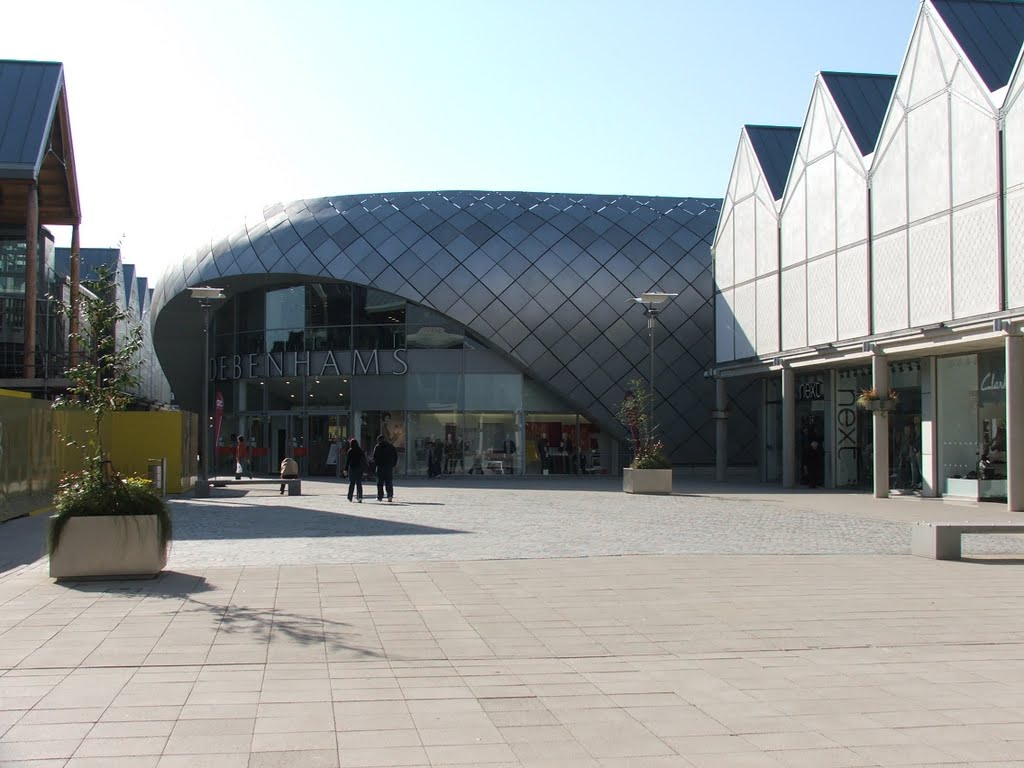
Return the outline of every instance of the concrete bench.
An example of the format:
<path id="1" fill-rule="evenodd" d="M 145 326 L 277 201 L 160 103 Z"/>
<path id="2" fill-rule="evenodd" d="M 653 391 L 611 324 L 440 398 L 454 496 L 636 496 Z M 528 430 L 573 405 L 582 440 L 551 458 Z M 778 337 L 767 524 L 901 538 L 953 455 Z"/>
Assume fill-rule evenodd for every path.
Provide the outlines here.
<path id="1" fill-rule="evenodd" d="M 961 535 L 966 534 L 1015 534 L 1024 533 L 1024 523 L 1009 522 L 975 523 L 968 522 L 960 523 L 918 522 L 913 526 L 911 547 L 913 555 L 940 560 L 959 560 L 961 556 Z"/>
<path id="2" fill-rule="evenodd" d="M 284 480 L 267 478 L 268 479 L 246 479 L 242 480 L 228 479 L 214 479 L 206 481 L 197 480 L 195 487 L 195 496 L 201 498 L 210 496 L 211 487 L 221 488 L 235 486 L 247 486 L 270 485 L 279 488 L 284 483 L 287 487 L 288 496 L 301 496 L 301 479 L 288 479 Z"/>

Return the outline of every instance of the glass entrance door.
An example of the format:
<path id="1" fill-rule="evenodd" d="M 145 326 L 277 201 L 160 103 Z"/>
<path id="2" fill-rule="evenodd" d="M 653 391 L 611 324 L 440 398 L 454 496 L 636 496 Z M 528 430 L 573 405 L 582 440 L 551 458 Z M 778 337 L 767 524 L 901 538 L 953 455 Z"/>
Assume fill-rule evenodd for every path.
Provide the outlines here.
<path id="1" fill-rule="evenodd" d="M 295 458 L 299 465 L 300 476 L 308 474 L 308 451 L 306 443 L 303 416 L 288 414 L 270 414 L 268 420 L 269 424 L 268 447 L 268 473 L 277 474 L 282 460 L 287 457 Z"/>
<path id="2" fill-rule="evenodd" d="M 309 436 L 308 472 L 309 476 L 330 477 L 340 477 L 341 467 L 341 444 L 349 438 L 350 433 L 349 422 L 349 412 L 331 414 L 309 414 L 308 432 Z"/>

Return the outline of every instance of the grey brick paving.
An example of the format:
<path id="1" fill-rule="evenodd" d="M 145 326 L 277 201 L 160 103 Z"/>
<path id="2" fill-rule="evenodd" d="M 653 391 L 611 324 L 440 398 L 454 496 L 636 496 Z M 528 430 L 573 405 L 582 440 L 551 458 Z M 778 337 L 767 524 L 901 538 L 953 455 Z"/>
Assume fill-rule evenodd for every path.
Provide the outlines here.
<path id="1" fill-rule="evenodd" d="M 460 481 L 449 478 L 431 483 L 411 481 L 399 484 L 395 503 L 349 503 L 344 496 L 345 487 L 329 482 L 303 482 L 303 497 L 281 497 L 276 489 L 217 492 L 216 499 L 172 501 L 176 528 L 171 566 L 282 564 L 543 558 L 643 554 L 909 554 L 911 519 L 930 519 L 936 511 L 975 519 L 998 512 L 998 504 L 968 511 L 919 499 L 890 500 L 879 505 L 863 494 L 812 494 L 774 495 L 769 488 L 754 489 L 746 495 L 704 495 L 705 488 L 677 481 L 678 492 L 671 496 L 640 496 L 621 493 L 617 479 L 529 481 L 513 480 Z M 1024 553 L 1024 537 L 967 537 L 964 552 Z M 906 519 L 878 519 L 889 508 L 891 517 L 910 516 Z"/>

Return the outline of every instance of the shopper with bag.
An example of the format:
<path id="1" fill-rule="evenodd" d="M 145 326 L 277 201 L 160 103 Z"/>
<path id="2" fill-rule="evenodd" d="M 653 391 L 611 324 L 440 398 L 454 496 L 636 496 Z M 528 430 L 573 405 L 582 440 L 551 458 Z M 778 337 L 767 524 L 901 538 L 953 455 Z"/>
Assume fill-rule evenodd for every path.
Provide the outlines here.
<path id="1" fill-rule="evenodd" d="M 245 441 L 244 436 L 239 435 L 237 439 L 237 444 L 235 454 L 236 465 L 235 468 L 235 479 L 240 480 L 243 473 L 247 474 L 250 480 L 253 479 L 249 457 L 249 449 Z"/>

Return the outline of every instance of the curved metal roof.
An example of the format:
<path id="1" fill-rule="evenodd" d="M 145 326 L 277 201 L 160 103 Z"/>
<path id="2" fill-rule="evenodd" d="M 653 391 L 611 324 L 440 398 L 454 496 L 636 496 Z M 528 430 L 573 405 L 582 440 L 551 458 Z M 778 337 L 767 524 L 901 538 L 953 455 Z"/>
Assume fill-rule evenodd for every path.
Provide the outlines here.
<path id="1" fill-rule="evenodd" d="M 713 387 L 702 376 L 713 360 L 711 245 L 721 201 L 712 199 L 470 191 L 434 191 L 321 198 L 271 206 L 222 239 L 207 244 L 166 272 L 156 288 L 152 311 L 155 347 L 179 402 L 188 407 L 202 366 L 194 341 L 202 331 L 198 305 L 187 296 L 187 286 L 207 284 L 238 293 L 262 285 L 330 279 L 373 287 L 435 310 L 461 323 L 573 406 L 607 428 L 616 427 L 613 412 L 632 378 L 648 379 L 647 322 L 630 298 L 650 289 L 679 294 L 660 314 L 656 348 L 660 427 L 675 461 L 709 461 L 713 444 L 712 428 L 706 416 L 713 406 Z"/>

